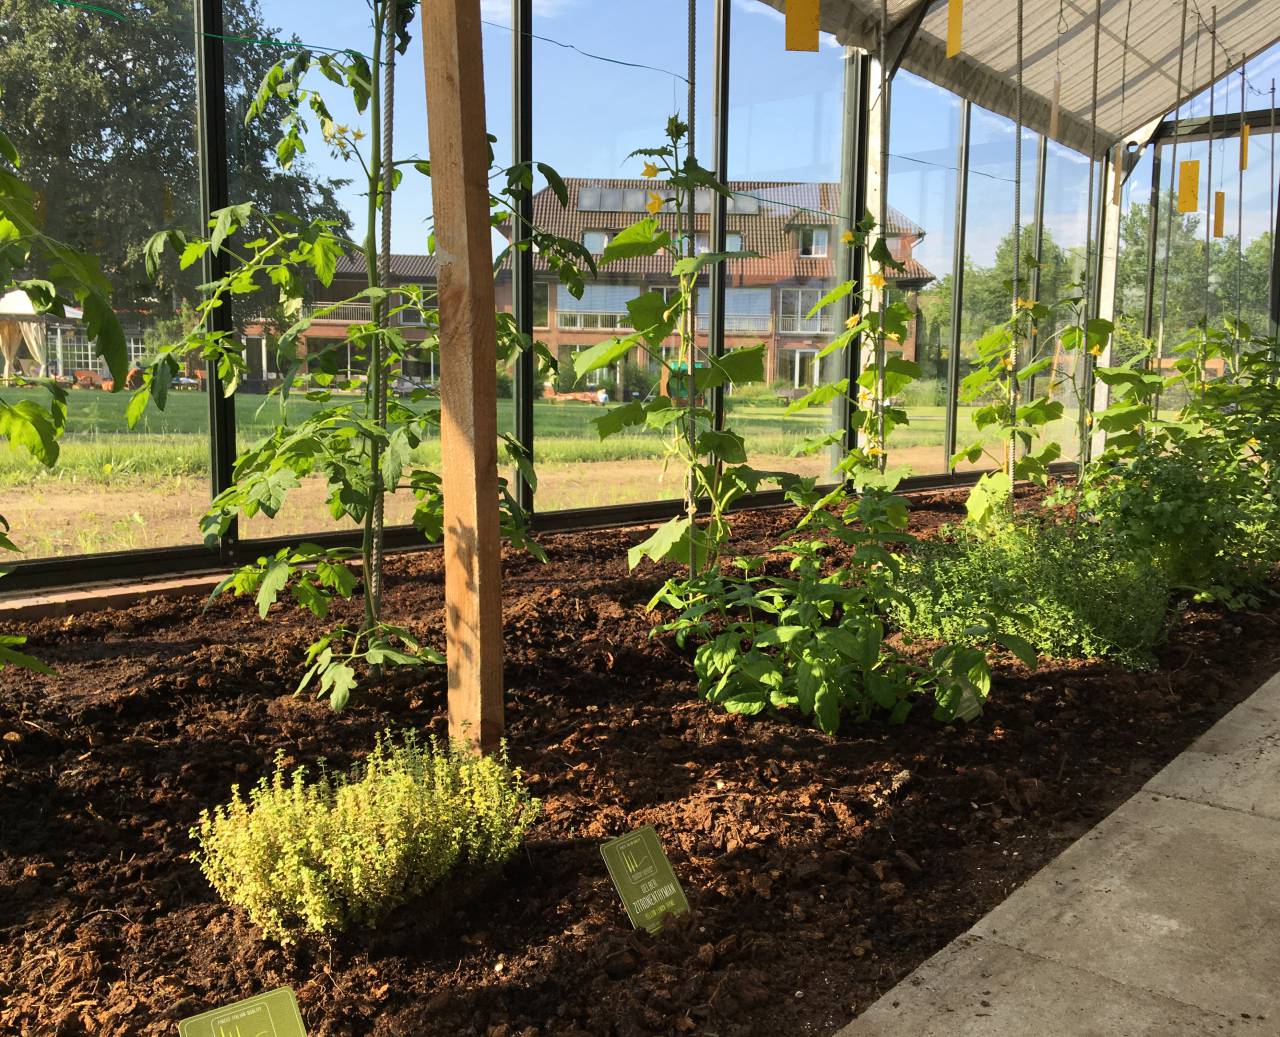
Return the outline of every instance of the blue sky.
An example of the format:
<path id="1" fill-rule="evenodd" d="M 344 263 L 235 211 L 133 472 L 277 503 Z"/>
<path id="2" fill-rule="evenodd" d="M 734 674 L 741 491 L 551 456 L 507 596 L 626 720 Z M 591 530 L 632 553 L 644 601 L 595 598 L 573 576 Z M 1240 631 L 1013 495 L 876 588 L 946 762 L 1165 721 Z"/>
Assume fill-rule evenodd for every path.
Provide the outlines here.
<path id="1" fill-rule="evenodd" d="M 534 141 L 536 156 L 568 176 L 629 176 L 638 173 L 638 162 L 624 159 L 631 150 L 658 142 L 667 115 L 686 108 L 686 0 L 534 0 L 534 60 Z M 787 53 L 783 48 L 783 16 L 756 0 L 733 0 L 730 142 L 730 174 L 733 179 L 835 180 L 839 178 L 843 50 L 825 35 L 818 53 Z M 952 239 L 958 104 L 952 94 L 903 73 L 894 85 L 890 201 L 928 232 L 916 255 L 937 274 L 949 269 Z M 976 263 L 990 262 L 997 243 L 1012 228 L 1013 125 L 1007 120 L 975 113 L 967 252 Z M 368 9 L 360 0 L 262 0 L 267 23 L 312 44 L 368 49 Z M 487 125 L 498 138 L 498 160 L 509 161 L 511 128 L 510 7 L 508 0 L 483 0 Z M 1082 244 L 1088 164 L 1080 155 L 1053 148 L 1045 222 L 1063 245 Z M 415 38 L 397 75 L 397 153 L 402 156 L 427 153 L 421 48 Z M 398 251 L 424 251 L 431 195 L 425 182 L 410 180 L 395 196 L 394 245 Z M 709 165 L 712 0 L 698 0 L 698 139 L 700 156 Z M 1246 185 L 1245 240 L 1264 230 L 1268 215 L 1267 135 L 1254 130 L 1254 167 Z M 1228 191 L 1228 231 L 1235 231 L 1235 158 L 1224 164 L 1215 153 L 1215 186 Z M 323 145 L 313 140 L 310 161 L 324 175 L 352 177 L 359 171 L 326 154 Z M 1280 70 L 1280 47 L 1249 67 L 1250 81 L 1265 91 Z M 1024 220 L 1030 218 L 1035 143 L 1029 133 L 1024 140 Z M 1239 109 L 1239 78 L 1218 86 L 1217 110 Z M 351 211 L 361 211 L 360 185 L 343 193 Z M 1249 108 L 1270 103 L 1250 90 Z M 1191 111 L 1207 110 L 1207 94 L 1192 104 Z M 1145 198 L 1145 185 L 1133 197 Z"/>

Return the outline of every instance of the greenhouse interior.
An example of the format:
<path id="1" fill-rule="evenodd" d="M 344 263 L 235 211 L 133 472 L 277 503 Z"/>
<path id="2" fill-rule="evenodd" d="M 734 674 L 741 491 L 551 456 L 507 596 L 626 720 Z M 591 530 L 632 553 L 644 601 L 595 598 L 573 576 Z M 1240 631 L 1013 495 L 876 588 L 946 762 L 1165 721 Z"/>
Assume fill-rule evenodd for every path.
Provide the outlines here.
<path id="1" fill-rule="evenodd" d="M 0 1035 L 222 1037 L 992 1036 L 1280 1033 L 1280 347 L 1280 183 L 1276 163 L 1280 6 L 1257 0 L 34 0 L 0 0 Z"/>

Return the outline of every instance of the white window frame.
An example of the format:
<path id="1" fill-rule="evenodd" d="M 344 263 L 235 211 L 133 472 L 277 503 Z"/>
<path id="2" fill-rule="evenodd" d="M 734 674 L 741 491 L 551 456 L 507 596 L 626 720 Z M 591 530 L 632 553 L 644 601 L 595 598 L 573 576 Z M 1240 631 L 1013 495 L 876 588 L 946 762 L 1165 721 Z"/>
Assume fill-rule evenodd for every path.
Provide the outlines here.
<path id="1" fill-rule="evenodd" d="M 799 253 L 802 258 L 825 258 L 828 254 L 830 235 L 829 227 L 804 227 L 799 229 Z"/>
<path id="2" fill-rule="evenodd" d="M 611 235 L 609 231 L 598 229 L 591 229 L 583 231 L 583 246 L 593 255 L 601 255 L 611 239 Z M 603 240 L 598 250 L 592 247 L 590 240 L 593 235 L 599 235 Z"/>

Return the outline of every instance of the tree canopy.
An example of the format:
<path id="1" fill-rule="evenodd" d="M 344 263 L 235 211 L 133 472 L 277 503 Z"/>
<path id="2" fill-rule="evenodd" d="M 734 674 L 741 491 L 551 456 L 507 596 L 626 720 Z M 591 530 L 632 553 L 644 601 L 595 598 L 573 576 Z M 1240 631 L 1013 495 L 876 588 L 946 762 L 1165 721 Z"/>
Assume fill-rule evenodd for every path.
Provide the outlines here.
<path id="1" fill-rule="evenodd" d="M 98 256 L 115 289 L 115 306 L 165 315 L 194 293 L 199 271 L 179 272 L 173 260 L 165 267 L 159 290 L 146 276 L 142 249 L 151 232 L 170 226 L 198 231 L 199 171 L 197 162 L 195 48 L 191 0 L 147 0 L 129 5 L 120 18 L 39 0 L 0 0 L 0 114 L 24 159 L 23 178 L 37 191 L 46 232 Z M 277 162 L 269 128 L 259 121 L 246 129 L 235 116 L 282 51 L 268 43 L 227 43 L 226 80 L 233 201 L 248 201 L 265 210 L 290 212 L 304 219 L 332 219 L 345 229 L 349 220 L 335 193 L 341 182 L 317 178 L 303 161 L 284 171 Z M 271 38 L 275 32 L 264 23 L 259 0 L 225 0 L 225 23 L 228 36 L 260 40 Z"/>

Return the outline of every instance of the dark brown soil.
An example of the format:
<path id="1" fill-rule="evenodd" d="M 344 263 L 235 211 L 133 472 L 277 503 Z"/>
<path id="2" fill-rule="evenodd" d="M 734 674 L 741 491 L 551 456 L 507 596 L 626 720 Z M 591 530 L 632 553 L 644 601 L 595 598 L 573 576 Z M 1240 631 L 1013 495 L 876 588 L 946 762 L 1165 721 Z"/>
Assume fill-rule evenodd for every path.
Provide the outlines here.
<path id="1" fill-rule="evenodd" d="M 895 729 L 873 724 L 832 739 L 778 719 L 728 717 L 698 700 L 686 655 L 650 635 L 644 604 L 661 577 L 626 573 L 625 551 L 646 533 L 625 529 L 549 538 L 550 566 L 509 556 L 505 613 L 510 750 L 546 807 L 522 854 L 493 882 L 405 908 L 379 930 L 285 948 L 265 943 L 240 911 L 219 903 L 190 859 L 187 829 L 201 810 L 267 770 L 277 749 L 296 762 L 349 762 L 386 723 L 443 731 L 443 672 L 392 676 L 341 715 L 290 694 L 316 620 L 284 609 L 262 623 L 246 602 L 150 601 L 128 610 L 33 623 L 22 630 L 58 676 L 0 673 L 0 1034 L 172 1035 L 178 1019 L 283 984 L 295 988 L 310 1035 L 828 1035 L 974 921 L 1122 800 L 1280 665 L 1279 611 L 1233 613 L 1196 607 L 1176 620 L 1157 672 L 1134 674 L 1100 662 L 1001 670 L 987 713 L 970 726 L 941 727 L 922 715 Z M 632 932 L 599 856 L 600 842 L 649 822 L 658 829 L 694 910 L 685 925 L 656 938 Z M 442 602 L 437 552 L 397 557 L 386 590 L 390 614 L 437 643 Z M 765 548 L 786 524 L 785 512 L 758 512 L 736 520 L 743 549 Z M 962 514 L 956 495 L 936 494 L 917 501 L 915 528 L 928 529 Z"/>

